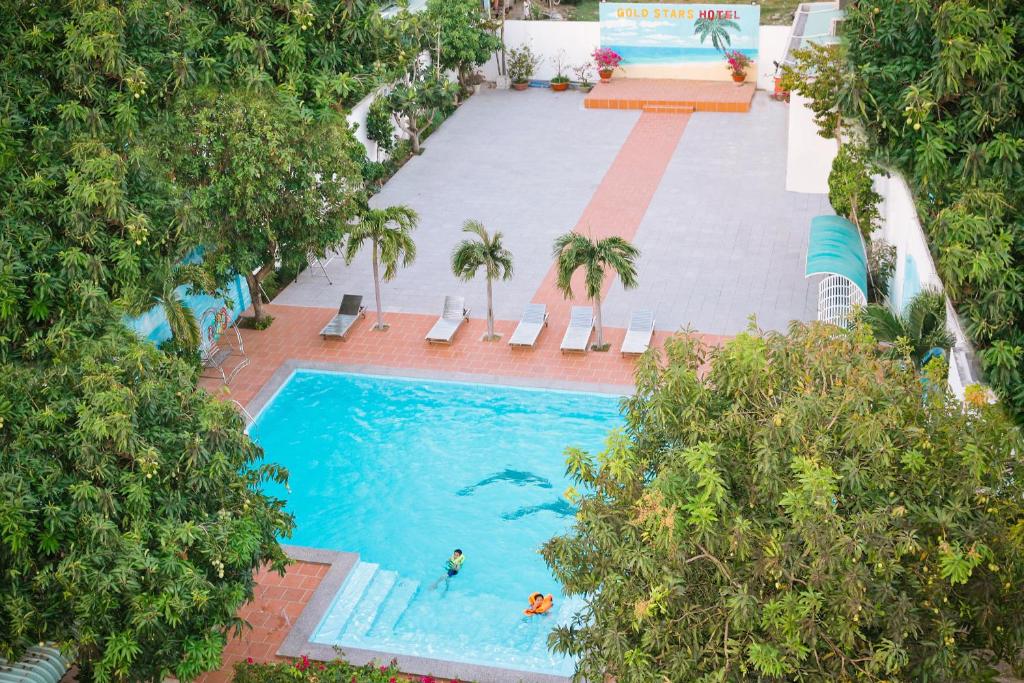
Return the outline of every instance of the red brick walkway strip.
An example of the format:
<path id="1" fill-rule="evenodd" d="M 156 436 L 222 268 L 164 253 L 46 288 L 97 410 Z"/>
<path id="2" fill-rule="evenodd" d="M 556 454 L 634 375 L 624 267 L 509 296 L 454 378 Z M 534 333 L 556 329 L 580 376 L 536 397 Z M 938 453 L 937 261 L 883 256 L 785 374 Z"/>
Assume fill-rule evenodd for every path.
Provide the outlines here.
<path id="1" fill-rule="evenodd" d="M 643 113 L 640 117 L 606 174 L 575 228 L 576 231 L 599 239 L 615 235 L 631 240 L 635 235 L 690 119 L 688 114 Z M 577 301 L 566 301 L 556 286 L 556 271 L 553 265 L 533 298 L 534 302 L 547 304 L 552 318 L 558 320 L 567 319 L 571 305 L 586 305 L 583 291 L 583 271 L 579 271 L 573 281 L 573 291 Z M 606 294 L 613 280 L 612 275 L 607 274 L 603 289 Z"/>

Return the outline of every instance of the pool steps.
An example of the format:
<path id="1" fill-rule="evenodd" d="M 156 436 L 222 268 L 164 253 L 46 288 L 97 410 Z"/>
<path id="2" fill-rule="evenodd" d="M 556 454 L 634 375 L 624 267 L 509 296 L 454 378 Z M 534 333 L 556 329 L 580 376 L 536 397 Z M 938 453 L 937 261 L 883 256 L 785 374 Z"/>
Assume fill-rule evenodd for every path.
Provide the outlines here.
<path id="1" fill-rule="evenodd" d="M 399 621 L 419 587 L 419 582 L 399 577 L 397 572 L 380 569 L 378 564 L 359 561 L 353 567 L 336 597 L 311 639 L 315 642 L 326 643 L 337 643 L 343 636 L 358 638 L 365 636 L 372 630 L 382 630 L 388 634 Z"/>

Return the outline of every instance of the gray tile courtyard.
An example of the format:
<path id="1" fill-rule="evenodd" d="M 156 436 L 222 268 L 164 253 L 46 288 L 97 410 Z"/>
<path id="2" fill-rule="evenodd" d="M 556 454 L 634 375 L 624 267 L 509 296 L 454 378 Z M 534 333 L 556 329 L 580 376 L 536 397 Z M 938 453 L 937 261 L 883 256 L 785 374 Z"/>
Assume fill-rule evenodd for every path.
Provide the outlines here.
<path id="1" fill-rule="evenodd" d="M 616 282 L 605 302 L 605 322 L 612 326 L 623 326 L 633 308 L 654 307 L 659 329 L 673 330 L 688 326 L 706 333 L 733 334 L 745 328 L 748 315 L 755 313 L 762 328 L 782 330 L 793 319 L 811 320 L 815 314 L 816 284 L 803 278 L 808 227 L 812 216 L 831 212 L 826 196 L 785 192 L 786 106 L 759 93 L 749 114 L 694 113 L 633 240 L 641 251 L 638 289 L 626 292 Z M 373 205 L 409 204 L 422 216 L 416 234 L 418 260 L 383 288 L 384 307 L 390 311 L 438 314 L 445 293 L 465 296 L 474 318 L 485 315 L 484 281 L 460 282 L 450 272 L 449 258 L 465 219 L 480 219 L 490 230 L 501 230 L 515 257 L 515 279 L 495 285 L 495 306 L 498 319 L 515 319 L 533 297 L 550 268 L 553 237 L 574 227 L 640 114 L 634 111 L 583 110 L 581 95 L 533 89 L 525 93 L 486 91 L 470 99 L 425 143 L 425 154 L 410 161 L 373 200 Z M 360 293 L 373 305 L 369 252 L 365 252 L 349 267 L 338 257 L 326 266 L 334 284 L 307 271 L 275 299 L 276 304 L 335 307 L 344 292 Z"/>

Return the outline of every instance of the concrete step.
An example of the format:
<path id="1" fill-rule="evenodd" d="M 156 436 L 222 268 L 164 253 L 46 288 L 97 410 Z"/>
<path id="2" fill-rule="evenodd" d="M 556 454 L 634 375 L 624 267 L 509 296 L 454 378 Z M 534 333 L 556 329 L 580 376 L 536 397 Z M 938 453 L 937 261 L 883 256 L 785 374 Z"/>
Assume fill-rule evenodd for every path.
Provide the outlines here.
<path id="1" fill-rule="evenodd" d="M 642 110 L 646 113 L 686 114 L 694 113 L 695 109 L 693 105 L 681 103 L 662 102 L 656 103 L 646 103 L 642 106 Z"/>
<path id="2" fill-rule="evenodd" d="M 380 566 L 372 563 L 357 562 L 346 578 L 345 582 L 315 632 L 312 641 L 322 643 L 336 643 L 349 621 L 356 607 L 360 602 Z"/>
<path id="3" fill-rule="evenodd" d="M 358 638 L 365 635 L 376 620 L 381 607 L 397 582 L 398 576 L 397 572 L 385 570 L 379 570 L 374 576 L 360 600 L 354 609 L 346 627 L 343 632 L 343 637 L 353 636 Z"/>
<path id="4" fill-rule="evenodd" d="M 374 623 L 371 630 L 372 634 L 386 636 L 392 633 L 419 589 L 420 583 L 412 579 L 400 578 L 377 613 L 377 619 Z"/>

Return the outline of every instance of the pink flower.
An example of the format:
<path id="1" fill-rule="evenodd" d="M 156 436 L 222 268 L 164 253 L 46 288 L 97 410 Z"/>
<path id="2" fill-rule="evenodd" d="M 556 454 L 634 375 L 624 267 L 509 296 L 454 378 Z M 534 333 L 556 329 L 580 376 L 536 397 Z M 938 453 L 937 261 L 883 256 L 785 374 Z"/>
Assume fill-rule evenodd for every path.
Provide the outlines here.
<path id="1" fill-rule="evenodd" d="M 390 677 L 388 683 L 397 683 L 397 682 L 395 677 Z"/>
<path id="2" fill-rule="evenodd" d="M 254 664 L 255 662 L 254 658 L 252 657 L 247 657 L 247 658 L 246 662 L 249 664 Z"/>
<path id="3" fill-rule="evenodd" d="M 598 48 L 591 54 L 599 70 L 610 69 L 614 69 L 618 67 L 622 60 L 622 56 L 610 48 Z"/>

